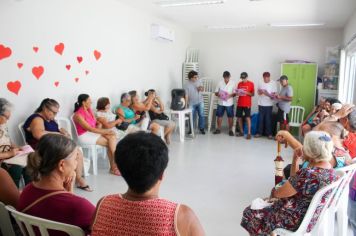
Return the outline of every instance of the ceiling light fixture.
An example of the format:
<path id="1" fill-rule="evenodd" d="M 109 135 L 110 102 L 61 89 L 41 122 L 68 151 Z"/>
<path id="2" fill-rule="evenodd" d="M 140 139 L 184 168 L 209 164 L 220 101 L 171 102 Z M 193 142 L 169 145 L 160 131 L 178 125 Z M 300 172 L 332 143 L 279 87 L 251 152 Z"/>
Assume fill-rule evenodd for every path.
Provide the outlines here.
<path id="1" fill-rule="evenodd" d="M 273 23 L 269 24 L 269 26 L 274 27 L 309 27 L 322 26 L 326 24 L 324 23 Z"/>
<path id="2" fill-rule="evenodd" d="M 225 0 L 175 0 L 167 1 L 169 0 L 165 0 L 161 1 L 158 1 L 154 3 L 162 7 L 176 7 L 187 6 L 206 5 L 223 4 L 227 1 Z"/>
<path id="3" fill-rule="evenodd" d="M 210 30 L 228 30 L 233 29 L 244 30 L 248 30 L 255 29 L 256 27 L 256 25 L 252 25 L 253 24 L 249 25 L 230 25 L 214 26 L 208 26 L 206 27 Z"/>

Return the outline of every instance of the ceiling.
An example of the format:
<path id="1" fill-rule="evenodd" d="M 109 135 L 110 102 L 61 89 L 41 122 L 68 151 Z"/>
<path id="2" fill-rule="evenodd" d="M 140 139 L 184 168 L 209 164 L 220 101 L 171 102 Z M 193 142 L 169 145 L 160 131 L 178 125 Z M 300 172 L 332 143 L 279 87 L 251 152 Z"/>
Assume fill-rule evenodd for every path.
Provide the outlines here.
<path id="1" fill-rule="evenodd" d="M 175 7 L 161 7 L 156 4 L 157 0 L 117 0 L 133 7 L 148 11 L 162 18 L 175 22 L 192 31 L 214 31 L 214 29 L 208 29 L 208 26 L 227 26 L 256 25 L 255 29 L 272 29 L 268 24 L 275 23 L 281 23 L 285 24 L 298 23 L 326 23 L 322 26 L 316 26 L 319 28 L 340 28 L 344 27 L 346 23 L 356 9 L 356 0 L 261 0 L 257 1 L 243 0 L 226 0 L 225 4 L 213 5 L 187 6 Z M 229 29 L 233 31 L 239 29 Z"/>

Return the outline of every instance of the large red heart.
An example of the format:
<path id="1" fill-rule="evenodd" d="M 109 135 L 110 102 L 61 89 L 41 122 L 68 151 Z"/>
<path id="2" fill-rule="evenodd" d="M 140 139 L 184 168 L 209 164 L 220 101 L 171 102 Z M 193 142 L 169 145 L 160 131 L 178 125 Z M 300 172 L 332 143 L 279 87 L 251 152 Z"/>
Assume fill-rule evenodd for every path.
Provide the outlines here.
<path id="1" fill-rule="evenodd" d="M 64 44 L 62 43 L 58 43 L 60 44 L 55 45 L 54 49 L 58 54 L 62 55 L 62 54 L 64 50 Z"/>
<path id="2" fill-rule="evenodd" d="M 101 53 L 99 51 L 95 50 L 94 51 L 94 55 L 97 61 L 98 60 L 99 60 L 101 56 Z"/>
<path id="3" fill-rule="evenodd" d="M 83 59 L 81 56 L 78 56 L 77 59 L 78 63 L 81 63 Z"/>
<path id="4" fill-rule="evenodd" d="M 12 51 L 9 47 L 3 46 L 5 45 L 0 44 L 0 60 L 4 59 L 5 58 L 10 57 L 12 53 Z"/>
<path id="5" fill-rule="evenodd" d="M 33 47 L 34 52 L 36 52 L 37 53 L 39 49 L 38 47 Z"/>
<path id="6" fill-rule="evenodd" d="M 22 68 L 23 64 L 24 63 L 19 63 L 21 62 L 17 63 L 17 66 L 20 70 Z"/>
<path id="7" fill-rule="evenodd" d="M 39 66 L 37 67 L 33 67 L 32 70 L 33 75 L 38 79 L 41 77 L 44 72 L 44 70 L 43 66 Z"/>
<path id="8" fill-rule="evenodd" d="M 7 83 L 7 87 L 9 91 L 17 95 L 18 95 L 19 91 L 21 87 L 21 82 L 17 80 L 18 81 L 11 82 L 11 81 Z"/>
<path id="9" fill-rule="evenodd" d="M 69 70 L 71 69 L 71 65 L 66 65 L 66 69 Z"/>
<path id="10" fill-rule="evenodd" d="M 59 84 L 59 83 L 57 80 L 54 84 L 57 88 Z"/>

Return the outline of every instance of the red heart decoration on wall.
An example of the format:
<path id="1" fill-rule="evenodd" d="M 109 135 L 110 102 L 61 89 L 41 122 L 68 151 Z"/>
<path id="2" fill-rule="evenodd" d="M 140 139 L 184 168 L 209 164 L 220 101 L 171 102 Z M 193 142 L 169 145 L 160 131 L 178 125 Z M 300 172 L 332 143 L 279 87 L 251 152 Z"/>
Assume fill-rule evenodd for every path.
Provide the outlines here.
<path id="1" fill-rule="evenodd" d="M 94 51 L 94 58 L 95 56 L 96 60 L 99 60 L 101 56 L 101 53 L 99 51 L 95 50 Z"/>
<path id="2" fill-rule="evenodd" d="M 79 78 L 75 78 L 75 82 L 78 82 L 79 80 Z"/>
<path id="3" fill-rule="evenodd" d="M 85 70 L 85 74 L 88 75 L 89 74 L 89 70 Z"/>
<path id="4" fill-rule="evenodd" d="M 24 63 L 17 63 L 17 66 L 20 70 L 22 68 L 23 64 Z"/>
<path id="5" fill-rule="evenodd" d="M 57 80 L 54 84 L 57 88 L 59 84 L 59 83 Z"/>
<path id="6" fill-rule="evenodd" d="M 69 70 L 71 69 L 71 65 L 66 65 L 66 69 Z"/>
<path id="7" fill-rule="evenodd" d="M 33 75 L 38 79 L 41 77 L 44 71 L 44 70 L 43 66 L 39 66 L 37 67 L 33 67 L 32 70 Z"/>
<path id="8" fill-rule="evenodd" d="M 58 43 L 60 44 L 55 45 L 54 49 L 56 53 L 57 52 L 59 55 L 63 55 L 62 54 L 64 50 L 64 44 L 62 43 Z"/>
<path id="9" fill-rule="evenodd" d="M 83 59 L 81 56 L 78 56 L 77 59 L 78 63 L 81 63 Z"/>
<path id="10" fill-rule="evenodd" d="M 37 53 L 39 49 L 38 47 L 33 47 L 34 52 Z"/>
<path id="11" fill-rule="evenodd" d="M 11 82 L 11 81 L 7 83 L 7 87 L 9 91 L 17 95 L 18 95 L 19 91 L 21 87 L 21 82 L 17 80 L 18 81 Z"/>
<path id="12" fill-rule="evenodd" d="M 9 47 L 3 46 L 5 45 L 0 44 L 0 60 L 4 59 L 5 58 L 10 57 L 12 53 L 12 51 Z"/>

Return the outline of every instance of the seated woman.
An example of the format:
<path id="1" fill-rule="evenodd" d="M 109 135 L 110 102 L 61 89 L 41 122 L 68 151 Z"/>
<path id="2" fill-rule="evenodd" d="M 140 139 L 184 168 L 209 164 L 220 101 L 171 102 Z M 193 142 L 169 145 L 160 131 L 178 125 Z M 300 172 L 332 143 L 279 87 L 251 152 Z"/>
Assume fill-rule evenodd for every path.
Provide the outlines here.
<path id="1" fill-rule="evenodd" d="M 129 93 L 131 97 L 132 102 L 130 107 L 136 114 L 140 115 L 142 120 L 142 124 L 141 129 L 144 130 L 149 130 L 153 133 L 157 135 L 161 134 L 160 133 L 160 125 L 156 123 L 150 123 L 147 117 L 145 117 L 146 115 L 146 111 L 148 111 L 151 109 L 155 94 L 153 93 L 149 93 L 147 99 L 143 102 L 141 102 L 139 97 L 136 91 L 130 91 Z"/>
<path id="2" fill-rule="evenodd" d="M 306 134 L 303 147 L 303 158 L 309 161 L 310 165 L 306 168 L 300 169 L 295 175 L 290 177 L 282 186 L 277 189 L 273 188 L 270 196 L 276 200 L 270 206 L 260 209 L 254 210 L 249 206 L 244 210 L 241 225 L 248 231 L 250 235 L 264 235 L 271 234 L 277 228 L 283 228 L 292 231 L 296 231 L 301 223 L 305 215 L 313 197 L 317 191 L 326 185 L 336 181 L 337 177 L 335 171 L 332 167 L 329 162 L 332 158 L 332 154 L 333 144 L 331 138 L 326 132 L 320 131 L 311 131 Z M 319 216 L 321 208 L 315 213 L 311 222 L 315 223 L 315 219 Z M 298 154 L 293 158 L 301 158 Z M 309 226 L 313 227 L 314 225 Z"/>
<path id="3" fill-rule="evenodd" d="M 155 90 L 152 89 L 147 92 L 144 94 L 148 97 L 147 98 L 144 103 L 149 99 L 149 94 L 153 94 L 154 99 L 151 107 L 149 111 L 150 118 L 152 122 L 164 127 L 164 137 L 166 144 L 170 144 L 170 141 L 171 135 L 174 130 L 175 126 L 175 122 L 171 121 L 170 121 L 168 116 L 164 114 L 164 105 L 160 98 L 157 96 Z"/>
<path id="4" fill-rule="evenodd" d="M 164 173 L 168 163 L 168 148 L 160 138 L 153 134 L 140 131 L 128 135 L 119 142 L 116 149 L 115 160 L 119 167 L 123 177 L 128 185 L 127 193 L 110 195 L 104 197 L 98 202 L 96 215 L 92 227 L 92 236 L 103 235 L 109 236 L 120 235 L 127 235 L 127 231 L 132 235 L 182 235 L 180 236 L 193 235 L 197 236 L 205 234 L 198 219 L 189 207 L 182 205 L 158 197 L 160 185 L 163 179 Z"/>
<path id="5" fill-rule="evenodd" d="M 17 165 L 12 165 L 4 163 L 1 163 L 1 160 L 10 158 L 15 156 L 20 152 L 20 147 L 19 147 L 12 143 L 8 130 L 7 123 L 11 116 L 11 110 L 12 106 L 9 101 L 4 98 L 0 98 L 0 163 L 1 167 L 5 169 L 10 175 L 17 187 L 19 186 L 22 175 L 25 181 L 25 185 L 31 181 L 30 177 L 26 174 L 26 169 L 21 166 Z"/>
<path id="6" fill-rule="evenodd" d="M 43 135 L 51 133 L 56 134 L 60 134 L 69 138 L 71 137 L 67 130 L 60 128 L 58 124 L 55 119 L 60 107 L 58 102 L 53 99 L 47 98 L 42 101 L 40 105 L 36 110 L 34 114 L 27 118 L 23 126 L 25 134 L 26 142 L 35 150 L 40 139 Z M 83 190 L 88 191 L 93 191 L 87 184 L 85 180 L 82 176 L 84 157 L 82 152 L 80 150 L 79 155 L 78 166 L 76 170 L 76 181 L 77 187 Z"/>
<path id="7" fill-rule="evenodd" d="M 98 99 L 96 109 L 97 109 L 96 116 L 97 121 L 101 126 L 102 128 L 109 129 L 113 130 L 115 132 L 117 140 L 121 139 L 125 134 L 126 133 L 121 130 L 117 129 L 116 127 L 121 125 L 122 124 L 122 120 L 120 118 L 116 118 L 116 115 L 111 112 L 110 107 L 110 102 L 109 98 L 105 97 L 102 97 Z"/>
<path id="8" fill-rule="evenodd" d="M 131 96 L 127 93 L 123 93 L 121 96 L 120 103 L 121 101 L 120 105 L 116 106 L 115 109 L 114 109 L 117 115 L 117 118 L 120 118 L 123 122 L 123 124 L 116 128 L 126 131 L 126 134 L 138 131 L 140 130 L 139 126 L 141 126 L 141 116 L 136 114 L 135 113 L 130 107 L 132 102 L 131 101 Z"/>
<path id="9" fill-rule="evenodd" d="M 97 127 L 97 121 L 92 111 L 91 106 L 92 102 L 88 94 L 80 94 L 75 104 L 74 113 L 73 119 L 75 124 L 78 135 L 78 139 L 79 143 L 89 145 L 95 145 L 95 144 L 107 147 L 107 151 L 109 159 L 110 165 L 110 173 L 114 175 L 120 176 L 120 173 L 114 161 L 114 154 L 117 142 L 115 134 L 111 129 L 104 129 Z"/>
<path id="10" fill-rule="evenodd" d="M 27 185 L 22 192 L 18 203 L 17 210 L 27 214 L 46 219 L 73 225 L 80 227 L 88 234 L 90 233 L 90 225 L 95 212 L 95 207 L 87 200 L 73 194 L 73 181 L 75 177 L 75 169 L 77 168 L 78 156 L 78 147 L 73 141 L 63 135 L 51 134 L 44 134 L 38 142 L 38 146 L 35 152 L 30 154 L 28 160 L 28 169 L 34 181 Z M 54 231 L 49 235 L 68 235 L 63 233 Z"/>

